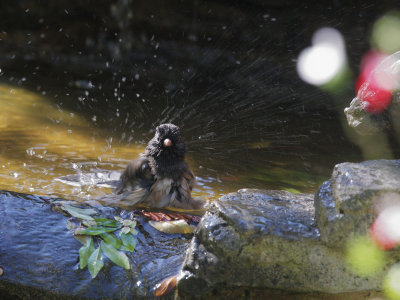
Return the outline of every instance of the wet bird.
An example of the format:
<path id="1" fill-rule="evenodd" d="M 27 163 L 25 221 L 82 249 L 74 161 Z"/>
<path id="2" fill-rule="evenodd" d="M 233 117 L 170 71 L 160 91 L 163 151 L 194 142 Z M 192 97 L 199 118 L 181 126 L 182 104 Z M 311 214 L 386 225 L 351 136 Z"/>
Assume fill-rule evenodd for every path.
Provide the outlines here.
<path id="1" fill-rule="evenodd" d="M 115 193 L 122 195 L 122 201 L 126 204 L 130 206 L 141 203 L 151 207 L 173 207 L 185 209 L 202 209 L 205 201 L 191 197 L 191 191 L 195 184 L 196 180 L 194 175 L 188 166 L 184 159 L 186 151 L 185 145 L 181 137 L 179 127 L 172 124 L 162 124 L 156 128 L 155 136 L 149 142 L 144 152 L 135 160 L 128 165 L 120 178 L 120 184 Z"/>

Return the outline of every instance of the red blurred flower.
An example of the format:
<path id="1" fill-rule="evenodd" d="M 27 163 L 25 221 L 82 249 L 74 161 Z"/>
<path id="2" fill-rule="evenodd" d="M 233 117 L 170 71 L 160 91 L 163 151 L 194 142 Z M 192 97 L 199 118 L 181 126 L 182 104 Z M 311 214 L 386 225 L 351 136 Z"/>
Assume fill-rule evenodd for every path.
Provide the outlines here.
<path id="1" fill-rule="evenodd" d="M 365 104 L 365 109 L 370 113 L 379 113 L 386 109 L 392 100 L 392 93 L 394 88 L 393 79 L 390 75 L 375 69 L 380 62 L 387 57 L 387 55 L 376 51 L 369 51 L 363 57 L 361 63 L 361 71 L 356 81 L 355 87 L 356 89 L 358 98 Z"/>

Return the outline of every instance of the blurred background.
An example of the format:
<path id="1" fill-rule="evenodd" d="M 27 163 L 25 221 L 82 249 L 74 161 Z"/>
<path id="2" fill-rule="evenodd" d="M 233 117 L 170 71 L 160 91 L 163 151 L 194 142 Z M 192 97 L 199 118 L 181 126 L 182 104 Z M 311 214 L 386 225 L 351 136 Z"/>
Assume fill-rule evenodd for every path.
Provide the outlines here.
<path id="1" fill-rule="evenodd" d="M 170 122 L 180 126 L 188 149 L 188 161 L 198 178 L 199 183 L 195 193 L 211 200 L 223 194 L 242 188 L 284 189 L 293 192 L 314 192 L 321 183 L 329 178 L 334 165 L 341 162 L 396 157 L 399 148 L 396 139 L 390 136 L 380 141 L 360 137 L 346 123 L 343 110 L 356 95 L 356 91 L 363 81 L 363 56 L 382 57 L 400 50 L 400 5 L 395 1 L 263 1 L 259 0 L 225 1 L 137 1 L 129 0 L 107 1 L 1 1 L 0 8 L 0 189 L 85 201 L 111 192 L 94 185 L 85 175 L 94 173 L 98 177 L 120 171 L 143 150 L 158 124 Z M 81 174 L 83 179 L 73 185 L 67 185 L 54 179 L 70 174 Z"/>

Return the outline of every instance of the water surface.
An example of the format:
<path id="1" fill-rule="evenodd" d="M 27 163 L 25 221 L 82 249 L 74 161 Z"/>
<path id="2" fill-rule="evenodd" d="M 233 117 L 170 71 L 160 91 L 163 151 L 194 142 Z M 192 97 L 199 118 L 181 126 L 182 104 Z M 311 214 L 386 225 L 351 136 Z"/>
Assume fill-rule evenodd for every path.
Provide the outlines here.
<path id="1" fill-rule="evenodd" d="M 189 80 L 188 85 L 193 84 L 192 88 L 178 90 L 171 94 L 166 90 L 161 92 L 146 79 L 141 81 L 135 72 L 128 73 L 110 68 L 93 72 L 77 71 L 62 67 L 42 65 L 36 62 L 17 62 L 3 69 L 0 78 L 0 189 L 85 201 L 111 193 L 111 190 L 88 184 L 81 186 L 70 186 L 54 180 L 64 175 L 93 173 L 104 174 L 122 171 L 128 162 L 139 155 L 153 135 L 155 127 L 164 122 L 172 122 L 181 127 L 182 134 L 188 148 L 187 159 L 198 179 L 195 195 L 212 200 L 223 194 L 243 188 L 282 189 L 294 192 L 315 192 L 320 183 L 329 178 L 334 163 L 361 158 L 358 149 L 349 142 L 343 131 L 339 113 L 326 94 L 311 87 L 307 91 L 297 78 L 291 83 L 276 85 L 270 77 L 251 97 L 249 88 L 229 90 L 221 82 L 199 91 L 196 84 L 197 79 Z M 321 101 L 329 109 L 304 109 L 304 98 L 311 103 Z"/>

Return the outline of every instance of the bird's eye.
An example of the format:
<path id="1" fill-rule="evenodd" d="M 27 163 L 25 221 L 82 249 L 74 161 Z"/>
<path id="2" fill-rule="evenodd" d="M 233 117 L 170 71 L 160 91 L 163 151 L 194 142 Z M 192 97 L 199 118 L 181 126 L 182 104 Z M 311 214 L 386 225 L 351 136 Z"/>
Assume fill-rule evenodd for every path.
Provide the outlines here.
<path id="1" fill-rule="evenodd" d="M 170 139 L 166 138 L 167 139 L 164 139 L 163 143 L 165 147 L 170 147 L 172 145 L 172 141 Z"/>

